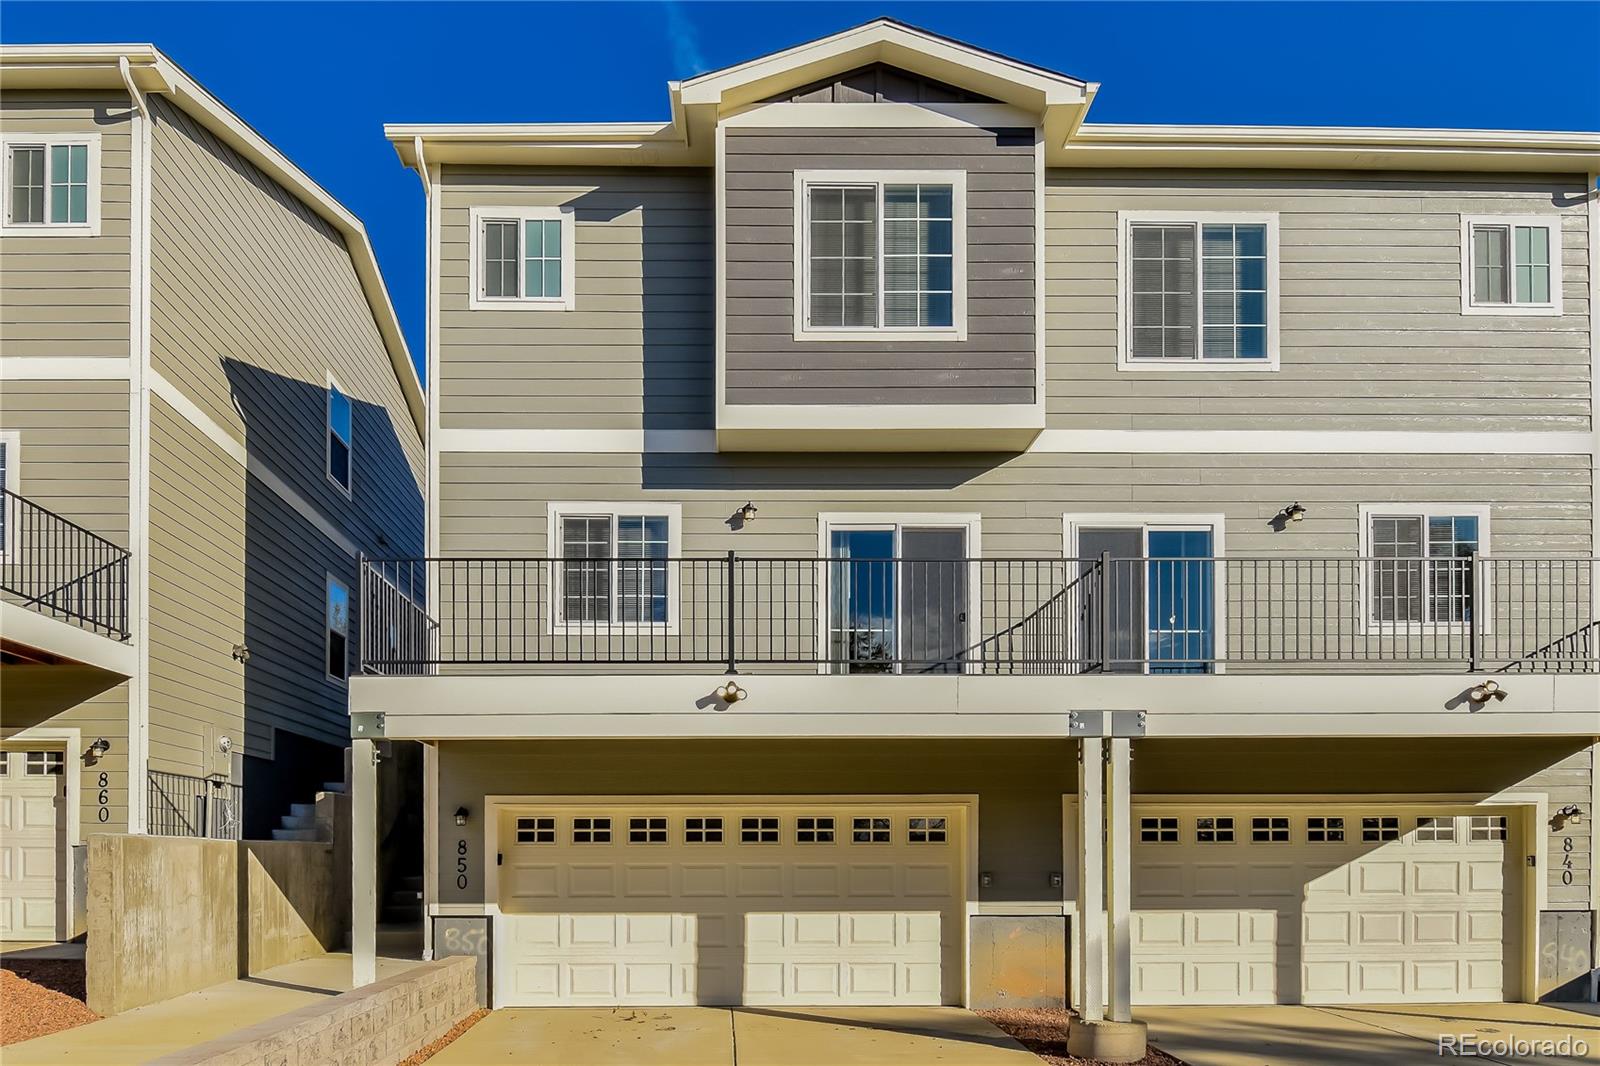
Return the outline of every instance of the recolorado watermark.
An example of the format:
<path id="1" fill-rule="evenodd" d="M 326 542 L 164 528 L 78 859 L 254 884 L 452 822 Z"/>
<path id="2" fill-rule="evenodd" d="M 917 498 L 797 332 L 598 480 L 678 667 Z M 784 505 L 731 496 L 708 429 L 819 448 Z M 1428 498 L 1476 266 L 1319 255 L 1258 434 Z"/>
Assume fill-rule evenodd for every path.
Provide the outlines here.
<path id="1" fill-rule="evenodd" d="M 1500 1058 L 1563 1057 L 1582 1058 L 1589 1053 L 1589 1045 L 1585 1040 L 1570 1034 L 1559 1037 L 1526 1038 L 1518 1037 L 1490 1036 L 1474 1033 L 1440 1034 L 1438 1038 L 1438 1052 L 1439 1056 Z"/>

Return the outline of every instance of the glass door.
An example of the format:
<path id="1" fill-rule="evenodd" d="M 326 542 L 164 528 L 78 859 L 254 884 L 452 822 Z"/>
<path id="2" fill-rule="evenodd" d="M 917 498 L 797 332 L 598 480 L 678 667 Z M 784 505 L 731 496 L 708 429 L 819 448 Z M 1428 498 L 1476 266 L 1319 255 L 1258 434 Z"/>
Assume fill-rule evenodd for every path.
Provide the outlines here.
<path id="1" fill-rule="evenodd" d="M 967 659 L 970 582 L 967 555 L 967 530 L 962 527 L 904 527 L 889 524 L 830 530 L 829 538 L 827 655 L 835 671 L 850 673 L 959 673 Z"/>
<path id="2" fill-rule="evenodd" d="M 1141 526 L 1084 527 L 1077 532 L 1081 572 L 1090 574 L 1103 552 L 1110 556 L 1109 602 L 1104 613 L 1109 623 L 1104 648 L 1095 647 L 1099 610 L 1090 610 L 1081 655 L 1086 663 L 1098 664 L 1101 672 L 1210 673 L 1214 657 L 1215 575 L 1213 531 L 1209 527 Z"/>

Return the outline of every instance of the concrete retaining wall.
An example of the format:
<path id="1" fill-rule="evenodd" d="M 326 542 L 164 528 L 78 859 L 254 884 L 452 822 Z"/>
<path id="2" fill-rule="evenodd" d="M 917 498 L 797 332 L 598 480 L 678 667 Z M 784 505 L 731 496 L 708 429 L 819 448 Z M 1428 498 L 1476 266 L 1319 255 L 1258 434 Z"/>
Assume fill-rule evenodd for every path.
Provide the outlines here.
<path id="1" fill-rule="evenodd" d="M 107 834 L 90 837 L 87 867 L 87 996 L 90 1009 L 108 1016 L 339 947 L 349 910 L 340 911 L 332 844 L 308 842 L 229 841 Z"/>
<path id="2" fill-rule="evenodd" d="M 359 1063 L 363 1066 L 393 1066 L 448 1032 L 460 1020 L 480 1006 L 476 993 L 478 960 L 467 957 L 454 957 L 423 964 L 393 977 L 234 1032 L 225 1037 L 156 1060 L 149 1066 L 275 1066 L 282 1063 Z"/>

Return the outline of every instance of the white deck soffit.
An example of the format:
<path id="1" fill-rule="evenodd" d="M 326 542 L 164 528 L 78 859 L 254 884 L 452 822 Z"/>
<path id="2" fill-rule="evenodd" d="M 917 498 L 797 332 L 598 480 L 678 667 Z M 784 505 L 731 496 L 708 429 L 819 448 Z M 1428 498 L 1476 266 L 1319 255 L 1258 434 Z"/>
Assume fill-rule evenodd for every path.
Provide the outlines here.
<path id="1" fill-rule="evenodd" d="M 425 440 L 427 431 L 426 399 L 367 234 L 361 221 L 249 125 L 151 44 L 95 44 L 91 45 L 0 45 L 0 91 L 104 89 L 125 92 L 118 61 L 126 56 L 135 85 L 143 92 L 164 95 L 224 142 L 278 182 L 341 233 L 417 430 Z"/>

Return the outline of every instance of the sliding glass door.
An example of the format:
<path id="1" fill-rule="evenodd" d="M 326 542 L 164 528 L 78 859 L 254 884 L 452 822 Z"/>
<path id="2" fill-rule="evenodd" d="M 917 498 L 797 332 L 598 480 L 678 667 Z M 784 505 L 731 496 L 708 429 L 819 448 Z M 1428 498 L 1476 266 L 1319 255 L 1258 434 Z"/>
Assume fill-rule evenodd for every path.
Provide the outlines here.
<path id="1" fill-rule="evenodd" d="M 1110 601 L 1103 612 L 1108 628 L 1103 648 L 1092 646 L 1102 612 L 1097 608 L 1086 622 L 1083 657 L 1105 672 L 1195 673 L 1210 672 L 1215 656 L 1215 611 L 1216 595 L 1213 530 L 1207 526 L 1128 525 L 1080 526 L 1076 546 L 1082 573 L 1091 574 L 1103 553 L 1110 556 L 1110 570 L 1106 587 Z"/>
<path id="2" fill-rule="evenodd" d="M 854 673 L 955 673 L 961 671 L 967 655 L 969 587 L 967 529 L 961 527 L 883 525 L 831 529 L 829 533 L 827 655 L 835 671 Z"/>

